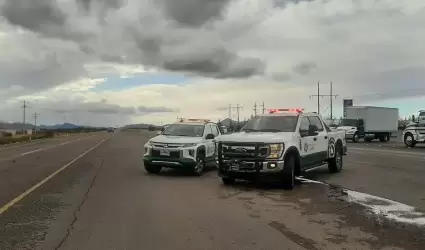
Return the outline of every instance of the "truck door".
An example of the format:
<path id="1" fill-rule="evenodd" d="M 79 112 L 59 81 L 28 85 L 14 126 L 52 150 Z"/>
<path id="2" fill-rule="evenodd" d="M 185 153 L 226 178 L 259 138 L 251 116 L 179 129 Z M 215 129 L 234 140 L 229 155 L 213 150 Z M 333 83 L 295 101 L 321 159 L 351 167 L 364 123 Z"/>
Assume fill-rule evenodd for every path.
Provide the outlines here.
<path id="1" fill-rule="evenodd" d="M 363 136 L 365 134 L 365 130 L 364 121 L 363 119 L 358 119 L 357 124 L 357 126 L 358 134 Z"/>
<path id="2" fill-rule="evenodd" d="M 205 140 L 205 144 L 206 158 L 209 158 L 213 156 L 214 155 L 215 143 L 215 139 L 213 140 Z M 214 134 L 212 128 L 211 124 L 207 124 L 205 125 L 204 138 L 209 134 Z"/>
<path id="3" fill-rule="evenodd" d="M 305 169 L 310 167 L 309 166 L 314 164 L 314 144 L 313 136 L 309 136 L 308 133 L 309 127 L 311 123 L 307 117 L 301 117 L 299 125 L 300 143 L 299 147 L 300 146 L 299 150 L 301 159 L 301 169 Z"/>
<path id="4" fill-rule="evenodd" d="M 309 116 L 310 123 L 317 126 L 319 134 L 318 135 L 313 137 L 313 141 L 315 142 L 314 155 L 313 159 L 314 163 L 320 163 L 324 161 L 324 160 L 328 158 L 328 143 L 329 139 L 327 131 L 324 129 L 324 125 L 322 124 L 322 120 L 317 116 Z"/>

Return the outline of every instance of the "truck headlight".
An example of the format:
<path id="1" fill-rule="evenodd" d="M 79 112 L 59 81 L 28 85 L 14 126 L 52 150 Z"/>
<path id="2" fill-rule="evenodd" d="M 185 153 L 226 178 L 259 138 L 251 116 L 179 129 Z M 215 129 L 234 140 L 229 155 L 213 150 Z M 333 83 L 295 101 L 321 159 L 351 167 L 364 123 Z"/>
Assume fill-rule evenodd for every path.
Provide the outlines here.
<path id="1" fill-rule="evenodd" d="M 197 143 L 186 143 L 181 146 L 183 147 L 192 147 L 197 145 Z"/>
<path id="2" fill-rule="evenodd" d="M 269 150 L 270 148 L 269 155 L 268 154 L 267 158 L 274 159 L 279 159 L 281 156 L 284 150 L 284 144 L 273 144 L 269 145 Z"/>
<path id="3" fill-rule="evenodd" d="M 347 131 L 347 134 L 354 134 L 355 132 L 355 130 L 351 130 Z"/>

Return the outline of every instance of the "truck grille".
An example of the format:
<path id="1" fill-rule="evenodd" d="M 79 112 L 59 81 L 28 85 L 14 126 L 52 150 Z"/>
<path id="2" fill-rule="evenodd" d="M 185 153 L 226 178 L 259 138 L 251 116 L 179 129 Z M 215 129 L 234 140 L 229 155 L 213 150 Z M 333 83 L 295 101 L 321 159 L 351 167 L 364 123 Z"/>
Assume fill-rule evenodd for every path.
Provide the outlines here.
<path id="1" fill-rule="evenodd" d="M 239 144 L 233 143 L 223 143 L 219 143 L 218 151 L 219 157 L 221 156 L 224 160 L 228 159 L 243 160 L 264 160 L 264 158 L 268 156 L 269 152 L 269 147 L 264 145 L 258 144 L 245 144 L 237 143 Z"/>

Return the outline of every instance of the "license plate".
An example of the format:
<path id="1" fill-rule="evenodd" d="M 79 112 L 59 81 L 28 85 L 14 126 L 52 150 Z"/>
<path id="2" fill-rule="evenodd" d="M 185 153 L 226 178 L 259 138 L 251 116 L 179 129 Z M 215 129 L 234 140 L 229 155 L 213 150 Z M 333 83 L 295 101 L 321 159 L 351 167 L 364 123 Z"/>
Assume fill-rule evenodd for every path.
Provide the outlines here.
<path id="1" fill-rule="evenodd" d="M 160 150 L 160 155 L 163 156 L 170 156 L 170 151 L 168 150 Z"/>

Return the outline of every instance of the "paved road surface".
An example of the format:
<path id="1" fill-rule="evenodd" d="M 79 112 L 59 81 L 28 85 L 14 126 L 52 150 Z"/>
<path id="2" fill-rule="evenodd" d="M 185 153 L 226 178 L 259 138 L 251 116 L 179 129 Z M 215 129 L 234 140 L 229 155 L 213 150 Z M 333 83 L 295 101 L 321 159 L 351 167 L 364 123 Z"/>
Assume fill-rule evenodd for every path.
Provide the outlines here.
<path id="1" fill-rule="evenodd" d="M 149 175 L 141 168 L 141 158 L 144 142 L 155 133 L 133 131 L 129 132 L 118 132 L 111 136 L 105 133 L 100 133 L 61 145 L 65 140 L 42 146 L 48 148 L 25 155 L 21 154 L 42 148 L 34 146 L 9 153 L 0 153 L 0 207 L 42 179 L 80 156 L 76 161 L 0 215 L 0 249 L 199 249 L 409 249 L 422 249 L 425 242 L 425 231 L 422 227 L 402 223 L 369 213 L 359 204 L 347 201 L 346 192 L 341 187 L 301 181 L 293 191 L 286 191 L 275 185 L 256 185 L 239 183 L 229 187 L 223 186 L 213 169 L 200 178 L 175 171 L 167 171 L 159 175 Z M 309 174 L 312 178 L 415 205 L 424 206 L 419 198 L 424 171 L 420 169 L 423 160 L 420 156 L 404 157 L 401 149 L 373 147 L 376 151 L 368 150 L 358 144 L 350 148 L 344 171 L 332 176 L 320 170 Z M 81 155 L 91 149 L 85 156 Z"/>

